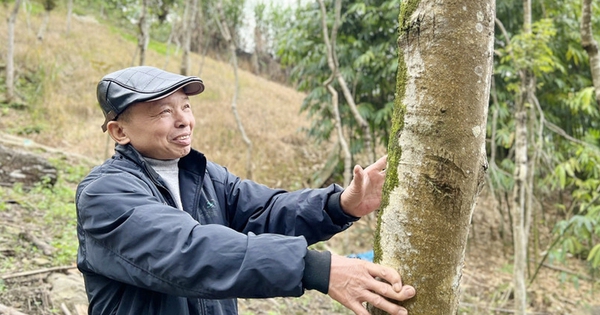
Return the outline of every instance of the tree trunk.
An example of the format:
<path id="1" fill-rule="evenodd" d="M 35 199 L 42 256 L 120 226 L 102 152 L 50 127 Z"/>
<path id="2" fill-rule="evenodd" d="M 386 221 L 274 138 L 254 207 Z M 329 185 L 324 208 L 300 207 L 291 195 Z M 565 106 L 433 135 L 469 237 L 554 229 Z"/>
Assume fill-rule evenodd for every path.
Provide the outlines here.
<path id="1" fill-rule="evenodd" d="M 8 39 L 7 48 L 6 71 L 6 101 L 11 102 L 14 97 L 14 71 L 14 37 L 16 20 L 18 13 L 22 0 L 16 0 L 11 14 L 8 19 Z"/>
<path id="2" fill-rule="evenodd" d="M 148 10 L 149 0 L 142 0 L 142 6 L 140 18 L 138 22 L 139 33 L 138 36 L 138 50 L 140 54 L 139 59 L 139 65 L 141 66 L 145 65 L 146 52 L 149 42 L 149 31 Z"/>
<path id="3" fill-rule="evenodd" d="M 67 13 L 67 21 L 66 30 L 67 36 L 70 32 L 71 28 L 71 24 L 73 7 L 73 0 L 68 0 L 67 7 L 68 12 Z"/>
<path id="4" fill-rule="evenodd" d="M 38 28 L 37 38 L 39 41 L 43 41 L 49 20 L 50 10 L 45 10 L 44 13 L 44 17 L 39 29 Z"/>
<path id="5" fill-rule="evenodd" d="M 399 269 L 404 283 L 413 285 L 418 293 L 414 298 L 402 303 L 411 315 L 457 314 L 460 294 L 459 290 L 470 222 L 476 199 L 483 184 L 487 164 L 485 149 L 486 124 L 492 69 L 495 10 L 495 0 L 469 0 L 451 1 L 422 0 L 402 2 L 400 15 L 399 60 L 396 97 L 388 155 L 387 173 L 374 248 L 376 262 Z M 384 314 L 370 306 L 373 314 Z"/>
<path id="6" fill-rule="evenodd" d="M 352 157 L 350 149 L 343 132 L 343 127 L 339 107 L 339 96 L 337 91 L 331 84 L 338 75 L 338 63 L 336 62 L 335 51 L 335 43 L 340 19 L 341 7 L 341 0 L 335 0 L 335 21 L 331 31 L 331 36 L 329 33 L 326 21 L 327 19 L 326 9 L 323 0 L 318 0 L 321 10 L 321 18 L 322 30 L 324 41 L 327 51 L 327 59 L 328 65 L 333 74 L 323 83 L 332 97 L 332 107 L 338 138 L 342 151 L 344 154 L 344 171 L 343 176 L 344 178 L 343 187 L 347 187 L 352 179 Z"/>
<path id="7" fill-rule="evenodd" d="M 225 15 L 223 11 L 222 0 L 217 3 L 218 11 L 217 23 L 223 37 L 228 44 L 231 56 L 231 64 L 233 69 L 235 82 L 234 87 L 234 94 L 232 98 L 231 106 L 238 128 L 240 131 L 243 140 L 246 145 L 247 149 L 246 178 L 248 179 L 252 179 L 252 150 L 253 146 L 251 141 L 248 137 L 243 126 L 242 122 L 237 110 L 237 100 L 239 92 L 239 82 L 238 67 L 236 51 L 236 46 L 231 34 L 229 27 L 225 19 Z"/>
<path id="8" fill-rule="evenodd" d="M 596 100 L 600 108 L 600 60 L 598 44 L 593 37 L 592 24 L 591 20 L 592 14 L 592 0 L 582 0 L 582 6 L 581 31 L 581 36 L 582 46 L 588 54 L 593 83 L 595 90 Z"/>
<path id="9" fill-rule="evenodd" d="M 183 51 L 182 60 L 180 68 L 180 73 L 183 75 L 189 75 L 190 71 L 190 61 L 191 43 L 193 26 L 195 25 L 195 18 L 196 14 L 195 10 L 197 5 L 197 0 L 186 0 L 185 4 L 185 8 L 183 20 Z"/>
<path id="10" fill-rule="evenodd" d="M 535 77 L 529 69 L 522 69 L 519 74 L 521 81 L 519 96 L 515 103 L 515 156 L 514 183 L 511 209 L 513 221 L 513 238 L 514 256 L 513 269 L 514 303 L 515 314 L 525 315 L 527 307 L 527 293 L 526 289 L 528 237 L 532 210 L 528 208 L 528 198 L 532 193 L 528 179 L 530 162 L 528 152 L 529 143 L 528 126 L 529 120 L 534 118 L 528 115 L 528 107 L 526 103 L 531 102 L 535 89 Z M 530 34 L 532 21 L 531 0 L 523 0 L 523 33 Z"/>

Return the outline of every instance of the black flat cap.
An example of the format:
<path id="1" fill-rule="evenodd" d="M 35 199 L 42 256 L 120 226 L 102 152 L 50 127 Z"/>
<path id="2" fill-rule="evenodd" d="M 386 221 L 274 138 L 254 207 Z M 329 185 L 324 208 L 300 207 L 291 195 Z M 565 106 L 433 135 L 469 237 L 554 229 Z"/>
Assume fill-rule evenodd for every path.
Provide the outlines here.
<path id="1" fill-rule="evenodd" d="M 172 94 L 181 89 L 188 95 L 196 95 L 204 92 L 204 86 L 203 82 L 200 78 L 193 76 L 185 76 L 165 71 L 157 68 L 146 66 L 140 66 L 136 67 L 131 67 L 108 74 L 98 83 L 97 90 L 97 97 L 106 120 L 102 126 L 103 133 L 106 131 L 108 122 L 114 120 L 129 106 L 135 103 L 153 101 L 164 98 Z"/>

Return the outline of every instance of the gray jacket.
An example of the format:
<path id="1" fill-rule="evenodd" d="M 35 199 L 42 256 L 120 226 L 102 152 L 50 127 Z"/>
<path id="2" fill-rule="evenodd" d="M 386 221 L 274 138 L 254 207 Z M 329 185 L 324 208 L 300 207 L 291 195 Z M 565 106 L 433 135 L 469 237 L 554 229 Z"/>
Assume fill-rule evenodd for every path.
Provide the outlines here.
<path id="1" fill-rule="evenodd" d="M 133 147 L 117 145 L 115 156 L 96 168 L 78 185 L 76 196 L 79 247 L 77 264 L 83 274 L 90 304 L 89 315 L 102 314 L 237 314 L 237 298 L 258 298 L 302 295 L 305 289 L 316 289 L 326 294 L 329 280 L 330 254 L 307 250 L 308 245 L 324 240 L 345 229 L 356 219 L 343 213 L 339 205 L 340 187 L 335 185 L 322 189 L 310 189 L 292 192 L 267 188 L 251 181 L 239 179 L 217 164 L 207 161 L 201 153 L 193 150 L 179 161 L 180 192 L 184 211 L 178 210 L 164 182 Z"/>

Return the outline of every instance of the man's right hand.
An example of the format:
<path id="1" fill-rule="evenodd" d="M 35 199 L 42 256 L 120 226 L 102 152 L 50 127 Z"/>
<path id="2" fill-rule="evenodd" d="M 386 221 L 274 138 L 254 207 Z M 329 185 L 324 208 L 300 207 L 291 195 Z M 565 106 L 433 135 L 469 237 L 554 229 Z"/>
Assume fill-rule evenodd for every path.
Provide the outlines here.
<path id="1" fill-rule="evenodd" d="M 393 315 L 404 315 L 408 314 L 405 308 L 391 302 L 386 299 L 387 298 L 398 301 L 403 301 L 412 298 L 415 294 L 415 290 L 412 286 L 406 285 L 402 285 L 401 277 L 394 269 L 365 261 L 360 259 L 348 258 L 332 254 L 329 288 L 328 294 L 335 300 L 351 310 L 358 315 L 370 315 L 362 303 L 366 302 L 376 307 Z M 387 281 L 387 283 L 376 279 L 378 278 Z"/>

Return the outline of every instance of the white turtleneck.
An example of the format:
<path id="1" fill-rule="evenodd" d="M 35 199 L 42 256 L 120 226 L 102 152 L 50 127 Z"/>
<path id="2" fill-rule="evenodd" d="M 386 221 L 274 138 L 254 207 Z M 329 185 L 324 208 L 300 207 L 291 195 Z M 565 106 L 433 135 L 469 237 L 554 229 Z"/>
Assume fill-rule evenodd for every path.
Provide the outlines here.
<path id="1" fill-rule="evenodd" d="M 178 175 L 179 173 L 178 163 L 179 159 L 167 160 L 160 160 L 144 157 L 147 162 L 160 176 L 166 184 L 168 189 L 174 197 L 176 204 L 179 209 L 183 210 L 180 194 L 179 181 Z"/>

